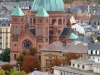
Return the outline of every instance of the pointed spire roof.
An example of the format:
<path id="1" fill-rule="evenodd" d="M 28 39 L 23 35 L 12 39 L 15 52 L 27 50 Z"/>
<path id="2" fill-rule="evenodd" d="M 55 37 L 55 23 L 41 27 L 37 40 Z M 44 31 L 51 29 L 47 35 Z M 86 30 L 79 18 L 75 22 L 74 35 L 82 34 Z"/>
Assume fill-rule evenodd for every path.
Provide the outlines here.
<path id="1" fill-rule="evenodd" d="M 78 36 L 73 33 L 71 33 L 69 37 L 69 39 L 73 39 L 74 40 L 78 38 Z"/>
<path id="2" fill-rule="evenodd" d="M 11 16 L 24 16 L 25 15 L 19 6 L 17 5 L 13 12 L 12 12 Z"/>
<path id="3" fill-rule="evenodd" d="M 41 7 L 38 12 L 37 11 L 36 17 L 48 17 L 49 16 L 45 9 L 42 7 Z"/>

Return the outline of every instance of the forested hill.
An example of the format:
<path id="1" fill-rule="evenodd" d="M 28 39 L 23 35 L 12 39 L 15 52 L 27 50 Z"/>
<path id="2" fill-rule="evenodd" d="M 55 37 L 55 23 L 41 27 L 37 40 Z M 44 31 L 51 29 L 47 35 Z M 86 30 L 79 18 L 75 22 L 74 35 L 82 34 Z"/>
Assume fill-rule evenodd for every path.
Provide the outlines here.
<path id="1" fill-rule="evenodd" d="M 100 0 L 63 0 L 65 4 L 66 3 L 70 3 L 74 1 L 84 1 L 93 2 L 100 3 Z M 22 1 L 35 1 L 33 0 L 11 0 L 13 1 L 17 1 L 15 2 Z"/>

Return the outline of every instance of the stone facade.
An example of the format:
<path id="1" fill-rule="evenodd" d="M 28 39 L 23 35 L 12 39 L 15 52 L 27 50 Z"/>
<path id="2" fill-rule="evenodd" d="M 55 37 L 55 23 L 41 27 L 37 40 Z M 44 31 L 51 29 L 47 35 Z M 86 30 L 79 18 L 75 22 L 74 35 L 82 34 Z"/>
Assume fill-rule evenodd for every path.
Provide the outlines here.
<path id="1" fill-rule="evenodd" d="M 36 47 L 38 51 L 38 52 L 40 56 L 40 49 L 44 48 L 45 47 L 49 44 L 53 42 L 53 41 L 57 41 L 59 40 L 59 36 L 64 27 L 67 27 L 66 23 L 67 15 L 66 13 L 62 11 L 60 12 L 48 12 L 49 16 L 50 17 L 36 17 L 37 12 L 33 11 L 31 11 L 28 16 L 29 17 L 25 17 L 28 15 L 20 16 L 11 16 L 11 50 L 10 54 L 11 58 L 10 60 L 13 61 L 15 61 L 18 56 L 22 51 L 22 50 L 26 49 L 27 51 L 29 48 L 29 46 Z"/>

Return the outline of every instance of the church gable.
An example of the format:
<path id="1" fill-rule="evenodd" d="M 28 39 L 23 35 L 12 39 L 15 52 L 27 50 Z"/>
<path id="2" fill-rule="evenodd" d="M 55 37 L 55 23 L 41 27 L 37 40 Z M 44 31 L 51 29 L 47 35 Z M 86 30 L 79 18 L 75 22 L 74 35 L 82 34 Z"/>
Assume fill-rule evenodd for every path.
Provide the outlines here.
<path id="1" fill-rule="evenodd" d="M 31 33 L 29 30 L 25 30 L 25 32 L 24 32 L 20 35 L 19 36 L 20 41 L 24 41 L 26 39 L 33 40 L 31 41 L 36 41 L 36 38 L 33 32 L 32 31 L 31 29 Z"/>
<path id="2" fill-rule="evenodd" d="M 31 33 L 30 30 L 26 30 L 20 35 L 19 36 L 19 40 L 18 41 L 20 45 L 21 43 L 21 47 L 23 47 L 27 49 L 29 49 L 29 45 L 33 46 L 31 47 L 36 47 L 36 38 L 34 34 L 34 31 L 31 30 Z"/>

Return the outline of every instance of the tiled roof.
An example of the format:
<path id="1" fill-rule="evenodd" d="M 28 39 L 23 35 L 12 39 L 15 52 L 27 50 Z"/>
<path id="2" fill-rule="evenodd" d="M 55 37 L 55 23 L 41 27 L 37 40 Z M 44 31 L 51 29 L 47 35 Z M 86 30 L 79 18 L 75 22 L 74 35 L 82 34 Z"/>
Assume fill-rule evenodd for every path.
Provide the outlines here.
<path id="1" fill-rule="evenodd" d="M 71 29 L 72 28 L 64 28 L 60 36 L 67 36 L 69 33 Z"/>
<path id="2" fill-rule="evenodd" d="M 91 23 L 91 21 L 96 22 L 100 22 L 100 15 L 92 15 L 90 21 Z"/>
<path id="3" fill-rule="evenodd" d="M 86 43 L 94 43 L 93 38 L 90 36 L 79 36 L 77 40 L 76 38 L 76 41 L 80 41 Z"/>
<path id="4" fill-rule="evenodd" d="M 70 4 L 64 4 L 65 9 L 66 8 L 70 8 Z"/>
<path id="5" fill-rule="evenodd" d="M 61 41 L 57 41 L 52 43 L 51 44 L 41 50 L 49 51 L 47 50 L 54 51 L 62 51 L 63 49 L 63 43 L 59 42 Z"/>
<path id="6" fill-rule="evenodd" d="M 74 43 L 66 43 L 66 45 L 63 45 L 63 43 L 59 41 L 55 41 L 57 42 L 54 42 L 49 45 L 41 50 L 42 51 L 58 51 L 65 52 L 69 52 L 82 53 L 87 53 L 88 49 L 88 45 L 84 45 L 84 43 L 78 43 L 80 44 Z"/>

